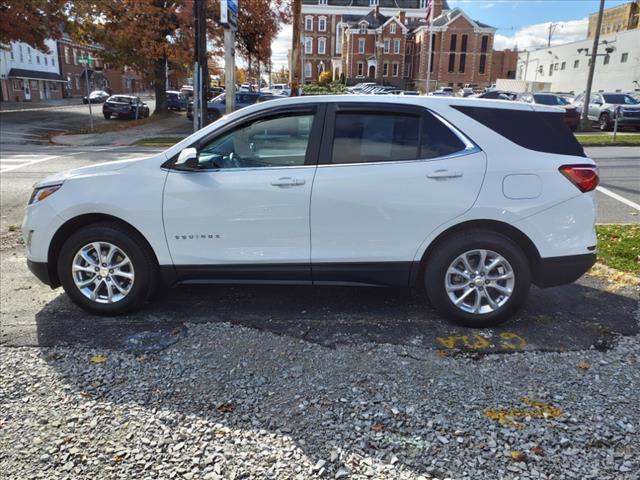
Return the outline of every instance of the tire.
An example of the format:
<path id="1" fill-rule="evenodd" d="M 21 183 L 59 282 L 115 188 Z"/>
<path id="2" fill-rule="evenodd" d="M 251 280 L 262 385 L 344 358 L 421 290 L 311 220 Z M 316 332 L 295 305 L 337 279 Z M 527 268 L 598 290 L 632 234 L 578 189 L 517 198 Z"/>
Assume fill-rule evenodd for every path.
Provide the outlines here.
<path id="1" fill-rule="evenodd" d="M 116 223 L 96 223 L 82 228 L 69 237 L 60 250 L 57 267 L 59 279 L 65 291 L 72 301 L 85 310 L 93 314 L 104 316 L 118 315 L 141 308 L 151 297 L 156 290 L 158 274 L 158 269 L 155 257 L 139 234 L 131 229 Z M 110 244 L 117 249 L 110 262 L 97 265 L 94 245 L 99 245 L 102 254 L 107 254 Z M 89 282 L 93 279 L 100 282 L 96 288 L 96 281 L 87 284 L 83 292 L 75 282 Z M 96 289 L 97 301 L 90 299 L 89 294 Z M 107 268 L 119 263 L 122 267 L 111 269 Z M 83 271 L 72 271 L 74 264 Z M 101 268 L 100 272 L 95 272 L 94 268 Z M 79 255 L 84 250 L 85 256 Z M 88 257 L 93 263 L 87 262 Z"/>
<path id="2" fill-rule="evenodd" d="M 104 113 L 103 115 L 106 120 L 110 119 L 111 118 L 111 114 L 109 113 Z"/>
<path id="3" fill-rule="evenodd" d="M 501 234 L 485 230 L 470 230 L 447 238 L 445 242 L 441 242 L 427 260 L 424 282 L 429 299 L 438 312 L 448 319 L 467 327 L 485 327 L 494 326 L 506 322 L 522 305 L 527 297 L 531 282 L 531 275 L 529 263 L 524 253 L 512 240 Z M 458 288 L 449 293 L 444 282 L 448 281 L 457 287 L 468 283 L 463 275 L 448 275 L 449 267 L 457 264 L 459 272 L 464 267 L 463 262 L 455 263 L 461 256 L 473 252 L 473 254 L 466 257 L 472 269 L 476 267 L 480 259 L 480 250 L 486 251 L 485 266 L 489 265 L 500 256 L 507 263 L 502 263 L 484 274 L 467 281 L 486 282 L 485 276 L 489 278 L 512 275 L 509 279 L 471 285 L 471 292 L 467 293 L 468 288 Z M 478 312 L 473 312 L 478 292 L 482 292 Z M 461 307 L 455 305 L 450 293 L 456 298 L 465 297 Z M 490 284 L 509 290 L 511 294 L 507 297 Z M 490 305 L 485 293 L 490 294 L 495 306 Z M 475 270 L 470 274 L 475 276 Z"/>
<path id="4" fill-rule="evenodd" d="M 210 123 L 211 123 L 217 120 L 221 117 L 220 113 L 216 111 L 213 112 L 209 111 L 207 115 L 208 121 Z"/>
<path id="5" fill-rule="evenodd" d="M 599 126 L 601 131 L 611 131 L 611 128 L 612 130 L 610 118 L 608 113 L 602 113 L 599 118 Z"/>

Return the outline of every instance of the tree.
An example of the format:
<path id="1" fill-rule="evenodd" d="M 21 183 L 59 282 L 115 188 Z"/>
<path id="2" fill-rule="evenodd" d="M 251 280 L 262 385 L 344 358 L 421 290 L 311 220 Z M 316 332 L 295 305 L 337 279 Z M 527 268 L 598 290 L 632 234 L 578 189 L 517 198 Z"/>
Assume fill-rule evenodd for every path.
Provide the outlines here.
<path id="1" fill-rule="evenodd" d="M 331 82 L 332 78 L 332 73 L 329 71 L 323 71 L 319 76 L 319 83 L 323 85 L 327 85 Z"/>
<path id="2" fill-rule="evenodd" d="M 145 80 L 153 82 L 156 104 L 154 115 L 167 112 L 165 85 L 165 73 L 167 67 L 177 71 L 193 61 L 193 0 L 77 0 L 71 4 L 70 13 L 74 18 L 72 31 L 77 38 L 87 41 L 101 44 L 104 48 L 104 61 L 120 67 L 128 66 L 143 74 Z"/>
<path id="3" fill-rule="evenodd" d="M 0 47 L 7 46 L 11 41 L 23 42 L 46 53 L 50 53 L 44 41 L 51 38 L 56 39 L 61 38 L 63 30 L 67 23 L 65 12 L 66 0 L 0 0 Z"/>
<path id="4" fill-rule="evenodd" d="M 276 83 L 288 83 L 289 81 L 289 70 L 282 66 L 280 70 L 273 73 L 273 82 Z"/>

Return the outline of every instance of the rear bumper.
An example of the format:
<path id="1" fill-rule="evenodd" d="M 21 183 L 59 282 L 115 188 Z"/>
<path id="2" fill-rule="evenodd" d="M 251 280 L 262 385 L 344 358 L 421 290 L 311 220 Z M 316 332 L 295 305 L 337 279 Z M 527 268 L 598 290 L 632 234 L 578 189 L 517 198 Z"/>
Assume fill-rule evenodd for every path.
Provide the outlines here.
<path id="1" fill-rule="evenodd" d="M 533 282 L 540 287 L 551 287 L 571 283 L 578 279 L 591 268 L 596 261 L 596 253 L 588 253 L 590 254 L 575 255 L 556 257 L 542 258 L 538 263 L 534 269 L 533 276 Z"/>
<path id="2" fill-rule="evenodd" d="M 44 262 L 35 262 L 27 259 L 27 265 L 30 271 L 42 282 L 52 288 L 55 288 L 59 286 L 58 283 L 52 280 L 49 272 L 48 263 Z"/>

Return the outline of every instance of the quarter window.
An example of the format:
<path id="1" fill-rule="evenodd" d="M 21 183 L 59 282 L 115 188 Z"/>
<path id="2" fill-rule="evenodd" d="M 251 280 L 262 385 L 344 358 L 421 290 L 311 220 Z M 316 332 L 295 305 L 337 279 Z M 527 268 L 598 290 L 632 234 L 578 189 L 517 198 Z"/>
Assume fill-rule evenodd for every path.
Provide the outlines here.
<path id="1" fill-rule="evenodd" d="M 314 115 L 306 112 L 306 114 L 290 115 L 261 119 L 240 127 L 215 139 L 199 151 L 198 164 L 200 169 L 225 169 L 248 168 L 301 166 L 305 164 L 306 153 L 313 121 Z"/>

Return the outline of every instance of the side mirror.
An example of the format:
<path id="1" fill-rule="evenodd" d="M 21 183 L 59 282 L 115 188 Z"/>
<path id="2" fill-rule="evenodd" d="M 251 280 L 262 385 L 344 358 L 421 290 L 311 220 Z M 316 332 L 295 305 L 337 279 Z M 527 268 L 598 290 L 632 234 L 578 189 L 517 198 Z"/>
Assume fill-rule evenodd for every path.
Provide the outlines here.
<path id="1" fill-rule="evenodd" d="M 181 151 L 175 164 L 174 163 L 174 168 L 181 169 L 189 169 L 189 170 L 198 168 L 198 152 L 196 148 L 189 147 L 184 149 Z"/>

